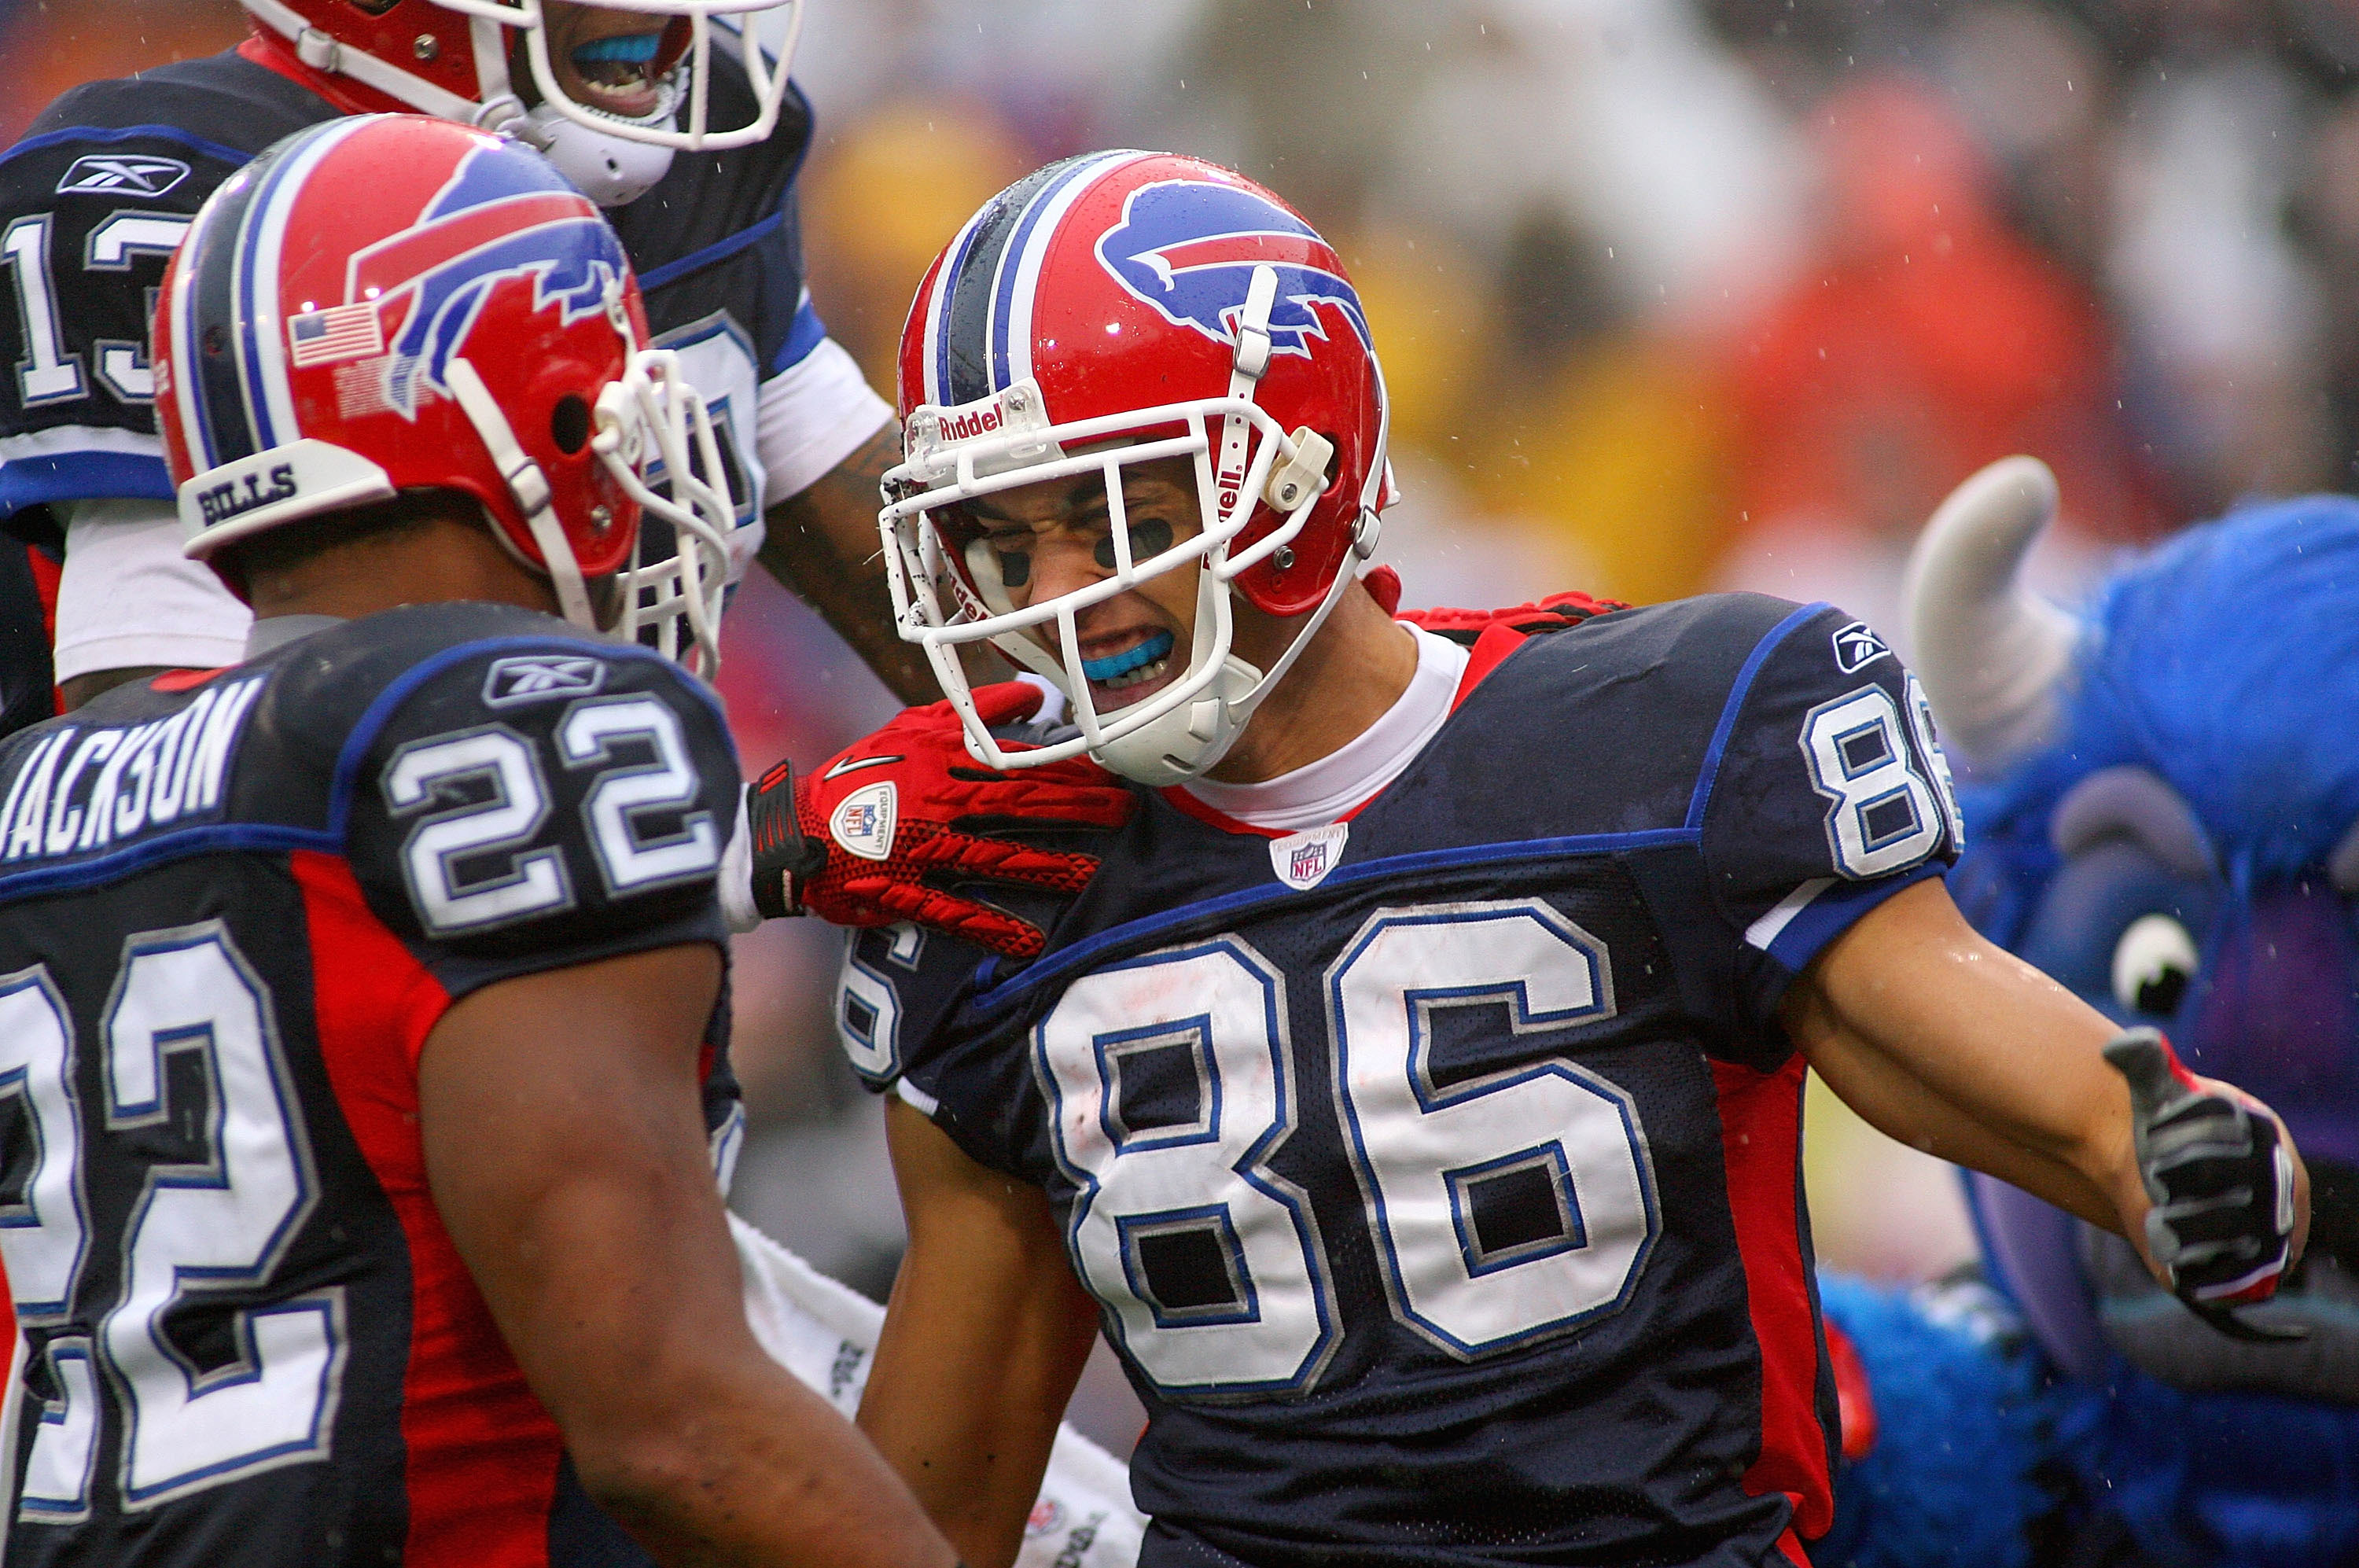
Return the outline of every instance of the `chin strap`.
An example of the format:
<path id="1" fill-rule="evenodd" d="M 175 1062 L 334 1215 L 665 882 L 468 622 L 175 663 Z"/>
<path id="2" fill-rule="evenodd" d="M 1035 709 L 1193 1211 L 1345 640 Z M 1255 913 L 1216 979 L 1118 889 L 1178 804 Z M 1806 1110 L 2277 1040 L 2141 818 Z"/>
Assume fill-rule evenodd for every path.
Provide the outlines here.
<path id="1" fill-rule="evenodd" d="M 1374 555 L 1381 530 L 1381 516 L 1372 509 L 1363 509 L 1353 524 L 1351 545 L 1352 560 L 1341 564 L 1324 597 L 1286 650 L 1250 691 L 1230 702 L 1233 714 L 1237 715 L 1240 730 L 1245 720 L 1283 677 L 1307 648 L 1351 585 L 1358 581 L 1356 564 Z"/>
<path id="2" fill-rule="evenodd" d="M 446 368 L 443 378 L 478 433 L 519 507 L 556 592 L 565 619 L 587 631 L 600 632 L 578 562 L 553 511 L 551 490 L 540 467 L 523 451 L 502 411 L 468 359 L 454 356 Z"/>
<path id="3" fill-rule="evenodd" d="M 1274 268 L 1263 263 L 1255 267 L 1236 325 L 1236 341 L 1227 397 L 1250 401 L 1269 363 L 1273 345 L 1267 325 L 1275 302 L 1278 278 Z M 1243 414 L 1234 412 L 1225 416 L 1214 476 L 1218 494 L 1230 497 L 1224 523 L 1236 520 L 1259 499 L 1244 494 L 1248 466 L 1245 453 L 1253 425 Z"/>

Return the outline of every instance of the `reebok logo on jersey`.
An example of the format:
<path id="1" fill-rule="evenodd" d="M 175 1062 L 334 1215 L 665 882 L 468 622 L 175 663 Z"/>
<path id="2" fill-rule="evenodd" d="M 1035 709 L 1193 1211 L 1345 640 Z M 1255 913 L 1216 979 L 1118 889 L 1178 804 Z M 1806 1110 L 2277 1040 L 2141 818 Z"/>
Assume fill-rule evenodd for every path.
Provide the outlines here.
<path id="1" fill-rule="evenodd" d="M 601 690 L 607 667 L 595 658 L 537 655 L 503 658 L 490 665 L 483 694 L 485 704 L 495 708 L 519 705 L 549 699 L 592 694 Z"/>
<path id="2" fill-rule="evenodd" d="M 1877 660 L 1889 656 L 1890 649 L 1881 637 L 1863 621 L 1854 621 L 1837 630 L 1832 637 L 1833 655 L 1839 669 L 1845 674 L 1854 673 Z"/>
<path id="3" fill-rule="evenodd" d="M 882 862 L 889 856 L 897 820 L 897 793 L 895 782 L 888 780 L 864 788 L 845 798 L 836 808 L 830 820 L 830 831 L 833 840 L 853 855 Z"/>
<path id="4" fill-rule="evenodd" d="M 136 199 L 156 199 L 173 190 L 188 177 L 191 169 L 187 163 L 172 158 L 131 154 L 82 156 L 71 165 L 55 189 L 57 194 L 99 194 Z"/>
<path id="5" fill-rule="evenodd" d="M 1306 890 L 1320 884 L 1338 862 L 1348 839 L 1350 823 L 1343 822 L 1270 841 L 1269 849 L 1274 869 L 1279 879 L 1294 889 Z"/>

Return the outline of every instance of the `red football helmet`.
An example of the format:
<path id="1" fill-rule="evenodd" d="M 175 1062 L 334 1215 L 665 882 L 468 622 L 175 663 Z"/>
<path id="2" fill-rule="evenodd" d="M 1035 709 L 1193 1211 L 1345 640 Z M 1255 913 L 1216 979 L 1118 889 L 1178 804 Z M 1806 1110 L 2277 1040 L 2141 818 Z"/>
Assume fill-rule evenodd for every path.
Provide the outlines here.
<path id="1" fill-rule="evenodd" d="M 422 488 L 457 489 L 477 499 L 510 552 L 549 577 L 567 618 L 600 630 L 585 580 L 621 575 L 611 630 L 631 637 L 648 625 L 666 653 L 679 655 L 682 622 L 694 647 L 682 662 L 711 674 L 735 520 L 729 499 L 698 476 L 723 473 L 704 408 L 669 353 L 651 350 L 635 278 L 618 241 L 597 210 L 538 154 L 505 136 L 413 115 L 331 120 L 282 140 L 216 190 L 167 267 L 153 329 L 158 419 L 191 558 L 281 524 Z M 639 561 L 643 511 L 671 524 L 679 550 L 662 561 Z M 641 474 L 660 464 L 679 499 L 655 495 Z"/>
<path id="2" fill-rule="evenodd" d="M 364 110 L 407 107 L 440 118 L 511 131 L 545 153 L 585 192 L 606 206 L 625 204 L 663 176 L 674 148 L 718 149 L 756 143 L 771 135 L 787 91 L 790 59 L 802 19 L 802 0 L 589 0 L 600 9 L 644 14 L 661 22 L 660 30 L 642 38 L 600 40 L 601 58 L 641 67 L 658 91 L 653 108 L 630 117 L 566 93 L 551 63 L 544 0 L 240 0 L 247 11 L 310 68 L 368 90 L 344 107 Z M 742 123 L 714 131 L 712 57 L 716 47 L 736 57 L 745 68 L 754 100 Z M 716 39 L 713 20 L 781 9 L 788 13 L 773 56 L 744 37 L 743 22 L 726 22 Z M 538 103 L 527 112 L 512 78 L 513 43 L 518 39 Z"/>
<path id="3" fill-rule="evenodd" d="M 902 637 L 923 646 L 980 758 L 996 768 L 1031 766 L 1088 750 L 1109 768 L 1147 783 L 1170 783 L 1212 767 L 1322 621 L 1375 542 L 1386 490 L 1386 393 L 1361 303 L 1332 247 L 1277 196 L 1233 172 L 1194 158 L 1125 150 L 1082 156 L 1043 169 L 992 198 L 933 263 L 905 326 L 898 368 L 907 460 L 886 477 L 889 500 L 880 518 Z M 1105 476 L 1115 561 L 1110 575 L 1086 588 L 1016 609 L 962 504 L 997 491 L 1095 471 Z M 1101 714 L 1085 679 L 1073 615 L 1160 573 L 1201 565 L 1199 611 L 1186 674 L 1143 701 Z M 1003 752 L 974 716 L 956 648 L 982 638 L 1058 683 L 1071 698 L 1080 737 L 1039 749 Z M 1125 465 L 1192 457 L 1202 531 L 1144 561 L 1132 560 L 1120 496 Z M 1231 593 L 1275 616 L 1310 615 L 1284 658 L 1266 674 L 1231 654 Z M 1024 634 L 1054 625 L 1061 659 Z"/>

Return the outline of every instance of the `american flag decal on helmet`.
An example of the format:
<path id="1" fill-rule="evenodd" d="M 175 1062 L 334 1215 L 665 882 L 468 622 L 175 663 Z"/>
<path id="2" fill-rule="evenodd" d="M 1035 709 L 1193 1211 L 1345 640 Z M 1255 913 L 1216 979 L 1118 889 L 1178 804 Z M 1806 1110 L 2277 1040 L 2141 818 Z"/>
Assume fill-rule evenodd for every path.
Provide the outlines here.
<path id="1" fill-rule="evenodd" d="M 288 321 L 290 360 L 296 367 L 304 367 L 384 353 L 385 343 L 375 302 L 365 302 L 294 315 Z"/>

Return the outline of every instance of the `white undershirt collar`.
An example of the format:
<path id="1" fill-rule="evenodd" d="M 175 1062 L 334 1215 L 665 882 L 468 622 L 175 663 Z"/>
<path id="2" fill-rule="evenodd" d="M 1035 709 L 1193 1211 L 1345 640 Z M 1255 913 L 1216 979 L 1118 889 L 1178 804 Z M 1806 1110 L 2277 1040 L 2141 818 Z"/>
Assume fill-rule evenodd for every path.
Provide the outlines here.
<path id="1" fill-rule="evenodd" d="M 1273 779 L 1253 783 L 1226 783 L 1206 779 L 1190 779 L 1181 786 L 1197 800 L 1233 819 L 1261 828 L 1295 832 L 1332 823 L 1386 787 L 1418 757 L 1446 721 L 1470 659 L 1469 650 L 1440 636 L 1409 626 L 1419 648 L 1419 666 L 1399 699 L 1366 729 L 1337 751 Z"/>

